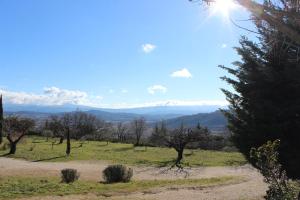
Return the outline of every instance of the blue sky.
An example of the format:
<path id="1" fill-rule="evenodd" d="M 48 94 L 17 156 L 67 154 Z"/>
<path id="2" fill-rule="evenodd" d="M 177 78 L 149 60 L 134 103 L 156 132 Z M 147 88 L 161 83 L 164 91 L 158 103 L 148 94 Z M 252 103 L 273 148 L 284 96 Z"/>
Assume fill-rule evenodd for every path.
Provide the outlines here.
<path id="1" fill-rule="evenodd" d="M 219 88 L 228 86 L 218 78 L 226 73 L 217 67 L 220 63 L 229 66 L 231 62 L 239 59 L 232 47 L 237 46 L 240 35 L 253 36 L 243 31 L 227 21 L 225 16 L 219 13 L 209 17 L 210 12 L 202 6 L 185 0 L 112 0 L 108 1 L 90 0 L 1 0 L 0 5 L 0 66 L 1 70 L 0 89 L 6 102 L 24 104 L 62 104 L 66 103 L 90 105 L 101 107 L 130 107 L 163 104 L 168 101 L 177 104 L 222 104 L 225 99 Z M 248 13 L 241 8 L 231 11 L 232 19 L 248 19 Z M 253 26 L 248 22 L 243 22 L 243 26 L 248 28 Z"/>

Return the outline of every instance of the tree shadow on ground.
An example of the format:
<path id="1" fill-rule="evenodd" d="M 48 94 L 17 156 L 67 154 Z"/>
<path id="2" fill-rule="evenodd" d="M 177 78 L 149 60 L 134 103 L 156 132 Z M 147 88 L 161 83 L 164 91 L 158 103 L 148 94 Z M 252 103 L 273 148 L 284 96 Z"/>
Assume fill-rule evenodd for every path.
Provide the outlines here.
<path id="1" fill-rule="evenodd" d="M 113 151 L 118 152 L 127 151 L 132 150 L 135 148 L 133 147 L 123 147 L 121 148 L 113 149 Z"/>
<path id="2" fill-rule="evenodd" d="M 5 154 L 0 155 L 0 157 L 6 157 L 12 154 L 8 153 L 5 153 Z"/>
<path id="3" fill-rule="evenodd" d="M 145 152 L 149 149 L 148 148 L 147 146 L 134 146 L 133 149 L 134 151 L 139 152 Z"/>
<path id="4" fill-rule="evenodd" d="M 41 159 L 33 161 L 31 162 L 37 162 L 48 161 L 57 159 L 61 158 L 65 158 L 67 156 L 63 155 L 65 156 L 58 156 L 49 158 Z"/>
<path id="5" fill-rule="evenodd" d="M 161 168 L 170 166 L 170 167 L 176 163 L 176 159 L 171 159 L 173 160 L 161 161 L 157 162 L 158 167 Z"/>

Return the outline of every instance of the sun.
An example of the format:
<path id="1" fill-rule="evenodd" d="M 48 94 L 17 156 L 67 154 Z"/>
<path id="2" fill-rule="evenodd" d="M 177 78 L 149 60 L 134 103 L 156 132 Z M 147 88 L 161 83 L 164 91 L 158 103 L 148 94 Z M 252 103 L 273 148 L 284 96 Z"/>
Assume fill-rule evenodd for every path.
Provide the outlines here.
<path id="1" fill-rule="evenodd" d="M 237 8 L 237 4 L 233 1 L 235 0 L 214 0 L 210 7 L 211 13 L 211 15 L 220 14 L 224 17 L 229 18 L 230 12 L 235 9 Z"/>

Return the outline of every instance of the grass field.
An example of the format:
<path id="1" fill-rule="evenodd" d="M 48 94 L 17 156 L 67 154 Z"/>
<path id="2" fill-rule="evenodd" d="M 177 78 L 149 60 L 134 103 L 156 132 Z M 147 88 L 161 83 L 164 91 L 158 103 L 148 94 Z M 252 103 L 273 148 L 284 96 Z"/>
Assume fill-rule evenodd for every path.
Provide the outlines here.
<path id="1" fill-rule="evenodd" d="M 10 157 L 23 159 L 33 161 L 48 161 L 52 162 L 61 161 L 84 160 L 102 160 L 115 163 L 138 165 L 166 166 L 173 163 L 173 161 L 176 157 L 176 151 L 170 148 L 142 147 L 135 148 L 130 144 L 111 143 L 101 142 L 86 142 L 81 148 L 79 142 L 75 141 L 71 142 L 72 148 L 71 155 L 68 157 L 65 156 L 65 152 L 66 144 L 54 145 L 52 150 L 51 141 L 46 142 L 45 138 L 37 137 L 25 137 L 17 146 L 17 151 L 15 155 L 10 155 Z M 236 166 L 245 164 L 247 162 L 240 153 L 236 152 L 205 151 L 205 150 L 185 150 L 184 164 L 188 166 Z M 5 155 L 9 149 L 0 148 L 0 155 Z"/>
<path id="2" fill-rule="evenodd" d="M 21 197 L 40 196 L 50 195 L 53 196 L 59 196 L 75 194 L 80 194 L 93 193 L 99 196 L 110 196 L 123 194 L 128 194 L 134 192 L 143 192 L 155 188 L 170 187 L 174 188 L 179 187 L 187 187 L 191 186 L 196 187 L 205 187 L 222 185 L 226 184 L 230 184 L 242 181 L 242 178 L 236 177 L 227 176 L 225 177 L 198 179 L 163 180 L 143 181 L 134 181 L 127 183 L 108 184 L 92 182 L 82 181 L 78 181 L 71 184 L 67 184 L 61 183 L 58 178 L 32 178 L 24 177 L 4 178 L 0 178 L 0 199 L 9 199 Z"/>

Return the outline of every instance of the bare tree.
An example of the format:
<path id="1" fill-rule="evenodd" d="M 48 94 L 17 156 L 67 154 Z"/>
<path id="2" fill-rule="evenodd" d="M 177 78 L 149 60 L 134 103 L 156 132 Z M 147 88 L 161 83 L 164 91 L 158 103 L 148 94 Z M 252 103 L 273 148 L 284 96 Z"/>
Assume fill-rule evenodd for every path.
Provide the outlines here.
<path id="1" fill-rule="evenodd" d="M 111 123 L 107 123 L 101 120 L 100 120 L 96 123 L 95 132 L 93 133 L 94 135 L 96 140 L 101 141 L 106 141 L 108 146 L 108 144 L 110 139 L 112 139 L 113 132 L 113 128 Z"/>
<path id="2" fill-rule="evenodd" d="M 198 127 L 195 129 L 185 128 L 182 124 L 181 127 L 173 130 L 171 131 L 165 136 L 163 138 L 165 141 L 167 146 L 175 149 L 177 153 L 177 158 L 174 165 L 172 167 L 177 166 L 175 167 L 182 168 L 181 163 L 181 162 L 183 158 L 183 153 L 188 144 L 199 141 L 203 136 L 208 134 L 208 129 L 206 128 Z"/>
<path id="3" fill-rule="evenodd" d="M 140 144 L 141 139 L 146 129 L 146 122 L 144 118 L 138 118 L 140 119 L 136 119 L 132 121 L 131 126 L 135 139 L 136 140 L 134 145 L 137 146 L 141 145 Z"/>
<path id="4" fill-rule="evenodd" d="M 61 119 L 57 116 L 53 115 L 53 117 L 52 115 L 48 121 L 48 126 L 47 128 L 53 132 L 53 136 L 55 137 L 59 137 L 60 139 L 59 144 L 62 144 L 64 140 L 64 128 L 62 124 Z"/>
<path id="5" fill-rule="evenodd" d="M 124 142 L 126 139 L 127 132 L 127 128 L 122 122 L 118 122 L 120 123 L 117 123 L 117 125 L 115 129 L 115 133 L 119 142 Z"/>
<path id="6" fill-rule="evenodd" d="M 25 118 L 20 118 L 13 116 L 5 119 L 4 120 L 4 126 L 5 130 L 7 133 L 7 140 L 9 141 L 10 145 L 10 150 L 9 154 L 15 154 L 16 150 L 17 144 L 28 132 L 31 129 L 35 126 L 35 122 L 31 119 Z"/>
<path id="7" fill-rule="evenodd" d="M 158 123 L 157 122 L 149 139 L 149 140 L 152 145 L 159 146 L 165 146 L 165 141 L 161 138 L 165 138 L 167 135 L 168 131 L 167 126 L 165 121 L 162 121 Z"/>
<path id="8" fill-rule="evenodd" d="M 105 122 L 101 120 L 96 117 L 96 116 L 82 112 L 75 112 L 73 113 L 72 114 L 72 118 L 74 126 L 73 128 L 74 128 L 72 137 L 77 140 L 87 135 L 88 135 L 92 134 L 96 132 L 99 125 Z"/>
<path id="9" fill-rule="evenodd" d="M 50 137 L 51 139 L 53 136 L 53 132 L 50 130 L 46 129 L 44 130 L 43 130 L 41 134 L 42 134 L 42 136 L 46 137 L 46 142 L 48 142 Z"/>

